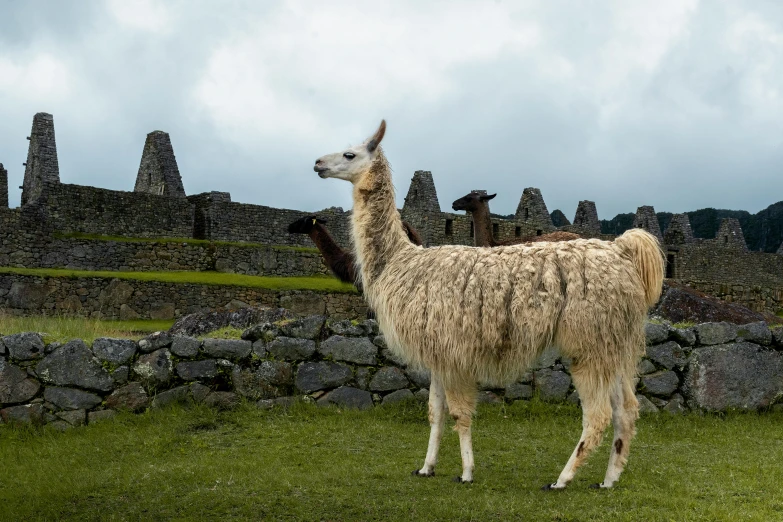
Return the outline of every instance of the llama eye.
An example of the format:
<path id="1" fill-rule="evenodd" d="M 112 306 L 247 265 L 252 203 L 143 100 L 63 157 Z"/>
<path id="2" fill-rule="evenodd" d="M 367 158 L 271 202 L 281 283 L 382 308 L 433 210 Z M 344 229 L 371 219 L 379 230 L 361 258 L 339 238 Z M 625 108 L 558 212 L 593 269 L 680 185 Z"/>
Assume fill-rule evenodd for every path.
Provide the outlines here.
<path id="1" fill-rule="evenodd" d="M 346 159 L 351 160 L 355 157 L 355 154 L 348 152 L 347 152 L 342 155 L 346 158 Z"/>

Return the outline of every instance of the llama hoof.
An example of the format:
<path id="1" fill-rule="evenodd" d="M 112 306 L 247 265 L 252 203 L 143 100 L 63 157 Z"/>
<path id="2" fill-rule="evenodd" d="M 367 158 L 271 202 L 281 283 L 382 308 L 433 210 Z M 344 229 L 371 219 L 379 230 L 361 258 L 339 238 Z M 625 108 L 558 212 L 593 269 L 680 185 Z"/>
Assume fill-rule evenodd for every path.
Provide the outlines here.
<path id="1" fill-rule="evenodd" d="M 541 489 L 543 491 L 556 491 L 563 490 L 566 488 L 564 487 L 558 487 L 556 483 L 545 484 Z"/>
<path id="2" fill-rule="evenodd" d="M 473 482 L 472 480 L 466 481 L 461 478 L 461 476 L 457 476 L 452 479 L 452 482 L 466 484 L 472 484 Z"/>
<path id="3" fill-rule="evenodd" d="M 434 470 L 428 473 L 421 473 L 420 470 L 416 469 L 411 473 L 411 475 L 419 477 L 432 477 L 436 476 Z"/>

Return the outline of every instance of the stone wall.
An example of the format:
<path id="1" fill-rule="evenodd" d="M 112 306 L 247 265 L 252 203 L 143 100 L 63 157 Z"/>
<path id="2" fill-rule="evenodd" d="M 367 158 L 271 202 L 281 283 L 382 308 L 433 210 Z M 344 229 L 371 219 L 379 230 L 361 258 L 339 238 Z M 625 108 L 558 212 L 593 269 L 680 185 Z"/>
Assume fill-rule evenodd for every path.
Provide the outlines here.
<path id="1" fill-rule="evenodd" d="M 388 349 L 375 321 L 353 322 L 328 320 L 323 316 L 313 316 L 252 326 L 243 333 L 242 340 L 198 339 L 158 333 L 141 340 L 98 339 L 90 346 L 80 340 L 48 344 L 37 332 L 0 336 L 0 419 L 4 422 L 48 424 L 59 430 L 105 419 L 121 409 L 136 411 L 178 403 L 202 402 L 227 409 L 243 399 L 267 408 L 300 400 L 363 409 L 409 399 L 427 401 L 430 378 L 428 371 L 410 367 Z M 773 406 L 783 395 L 783 330 L 770 331 L 763 322 L 739 327 L 726 323 L 708 323 L 685 329 L 648 324 L 646 356 L 640 361 L 637 395 L 643 413 L 666 411 L 674 415 L 687 411 L 761 410 Z M 546 402 L 579 402 L 569 374 L 571 363 L 554 349 L 546 350 L 520 380 L 501 389 L 484 387 L 478 396 L 481 403 L 501 403 L 537 397 Z"/>
<path id="2" fill-rule="evenodd" d="M 8 177 L 8 174 L 2 163 L 0 163 L 0 209 L 4 209 L 9 207 Z"/>
<path id="3" fill-rule="evenodd" d="M 12 274 L 0 275 L 0 309 L 16 315 L 39 314 L 57 314 L 69 316 L 86 316 L 110 319 L 172 319 L 191 313 L 229 306 L 249 305 L 286 308 L 297 313 L 319 313 L 338 318 L 366 317 L 368 307 L 358 293 L 338 293 L 286 290 L 272 290 L 250 287 L 130 280 L 94 277 L 77 278 L 24 276 Z"/>
<path id="4" fill-rule="evenodd" d="M 140 192 L 173 197 L 185 197 L 185 193 L 169 134 L 161 131 L 154 131 L 147 135 L 140 165 L 135 185 L 134 192 Z"/>

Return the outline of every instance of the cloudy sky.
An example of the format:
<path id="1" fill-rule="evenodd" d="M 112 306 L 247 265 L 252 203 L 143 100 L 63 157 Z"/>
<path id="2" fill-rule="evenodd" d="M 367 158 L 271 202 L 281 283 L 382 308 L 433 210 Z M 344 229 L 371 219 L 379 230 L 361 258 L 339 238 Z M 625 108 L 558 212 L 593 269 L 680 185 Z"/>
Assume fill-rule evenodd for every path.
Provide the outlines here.
<path id="1" fill-rule="evenodd" d="M 400 207 L 414 170 L 432 170 L 442 209 L 474 187 L 498 193 L 492 212 L 513 214 L 524 187 L 540 187 L 550 211 L 559 207 L 571 220 L 579 199 L 595 200 L 601 219 L 650 203 L 658 210 L 678 212 L 710 207 L 757 211 L 783 198 L 783 2 L 776 1 L 526 1 L 238 1 L 176 0 L 0 0 L 0 160 L 9 171 L 12 207 L 18 205 L 32 115 L 40 110 L 54 115 L 62 182 L 132 191 L 146 133 L 159 129 L 170 133 L 187 194 L 213 190 L 231 192 L 233 201 L 307 210 L 351 205 L 349 185 L 337 180 L 319 180 L 311 168 L 315 158 L 360 141 L 373 132 L 381 118 L 388 119 L 385 150 L 394 169 Z"/>

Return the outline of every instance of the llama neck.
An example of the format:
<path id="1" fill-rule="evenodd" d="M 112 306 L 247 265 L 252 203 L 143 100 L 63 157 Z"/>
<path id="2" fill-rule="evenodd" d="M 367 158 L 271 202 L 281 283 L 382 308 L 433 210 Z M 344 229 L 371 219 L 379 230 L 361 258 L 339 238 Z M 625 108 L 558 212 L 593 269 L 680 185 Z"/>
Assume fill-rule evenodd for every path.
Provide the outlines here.
<path id="1" fill-rule="evenodd" d="M 399 251 L 414 246 L 407 240 L 395 201 L 395 193 L 392 181 L 390 167 L 382 151 L 378 150 L 378 155 L 370 169 L 354 187 L 353 194 L 354 205 L 352 218 L 353 232 L 357 263 L 360 265 L 361 275 L 365 289 L 369 289 L 380 275 L 393 255 Z"/>
<path id="2" fill-rule="evenodd" d="M 472 216 L 474 227 L 474 244 L 478 247 L 492 247 L 498 244 L 493 236 L 491 219 L 489 210 L 489 206 L 487 202 L 482 202 L 478 209 L 472 212 Z"/>
<path id="3" fill-rule="evenodd" d="M 320 224 L 315 224 L 308 234 L 326 261 L 331 264 L 344 254 L 343 250 L 334 240 L 325 228 Z"/>

